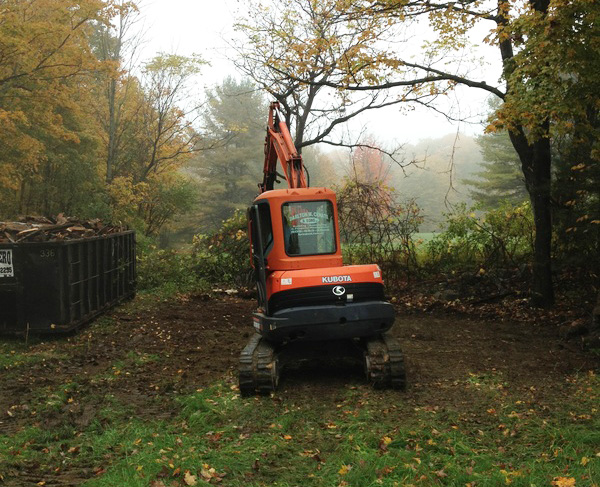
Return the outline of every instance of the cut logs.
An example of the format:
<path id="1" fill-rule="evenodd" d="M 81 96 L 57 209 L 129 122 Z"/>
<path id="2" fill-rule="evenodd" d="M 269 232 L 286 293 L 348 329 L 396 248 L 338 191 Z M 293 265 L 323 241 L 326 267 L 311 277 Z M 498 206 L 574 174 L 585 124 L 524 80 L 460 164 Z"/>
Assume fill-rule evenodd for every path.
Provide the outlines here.
<path id="1" fill-rule="evenodd" d="M 120 225 L 106 225 L 99 219 L 83 220 L 65 216 L 61 213 L 55 218 L 37 217 L 27 216 L 15 222 L 0 222 L 0 243 L 38 242 L 59 241 L 86 238 L 124 232 L 128 228 Z"/>

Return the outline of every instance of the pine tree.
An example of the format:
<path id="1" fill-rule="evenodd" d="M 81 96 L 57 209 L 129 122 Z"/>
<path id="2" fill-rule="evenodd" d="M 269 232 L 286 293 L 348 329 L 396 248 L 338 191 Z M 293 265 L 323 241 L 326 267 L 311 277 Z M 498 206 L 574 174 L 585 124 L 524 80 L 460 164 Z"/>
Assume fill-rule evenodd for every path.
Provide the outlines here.
<path id="1" fill-rule="evenodd" d="M 497 132 L 478 137 L 476 143 L 480 146 L 484 162 L 482 171 L 475 174 L 478 179 L 467 179 L 462 181 L 472 187 L 470 194 L 475 201 L 481 204 L 483 209 L 494 209 L 499 207 L 501 203 L 506 201 L 516 204 L 520 204 L 528 198 L 520 163 L 519 158 L 511 143 L 507 132 Z"/>
<path id="2" fill-rule="evenodd" d="M 209 228 L 216 228 L 237 210 L 246 208 L 258 192 L 257 183 L 262 180 L 265 128 L 267 109 L 261 94 L 249 80 L 238 81 L 228 76 L 221 85 L 208 92 L 207 108 L 204 114 L 204 124 L 208 141 L 204 141 L 205 146 L 208 142 L 213 148 L 201 152 L 192 165 L 192 171 L 199 182 L 200 198 L 200 209 L 204 225 Z"/>

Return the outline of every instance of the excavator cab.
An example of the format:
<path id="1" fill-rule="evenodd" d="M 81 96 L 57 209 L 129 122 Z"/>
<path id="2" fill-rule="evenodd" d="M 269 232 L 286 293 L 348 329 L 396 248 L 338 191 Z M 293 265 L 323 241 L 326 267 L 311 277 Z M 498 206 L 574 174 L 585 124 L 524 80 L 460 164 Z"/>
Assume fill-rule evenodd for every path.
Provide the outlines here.
<path id="1" fill-rule="evenodd" d="M 273 113 L 278 107 L 272 103 L 265 147 L 265 179 L 260 187 L 263 191 L 248 209 L 248 233 L 251 243 L 251 262 L 255 272 L 258 304 L 252 319 L 256 333 L 240 355 L 240 390 L 243 395 L 271 392 L 276 388 L 285 352 L 296 341 L 326 344 L 345 340 L 362 349 L 368 378 L 377 386 L 404 388 L 405 378 L 402 355 L 396 341 L 386 333 L 394 324 L 394 308 L 384 297 L 384 284 L 380 268 L 376 264 L 343 266 L 335 192 L 325 188 L 309 188 L 302 176 L 302 159 L 295 151 L 285 124 Z M 288 185 L 288 189 L 272 189 L 275 167 L 278 158 L 282 164 Z"/>

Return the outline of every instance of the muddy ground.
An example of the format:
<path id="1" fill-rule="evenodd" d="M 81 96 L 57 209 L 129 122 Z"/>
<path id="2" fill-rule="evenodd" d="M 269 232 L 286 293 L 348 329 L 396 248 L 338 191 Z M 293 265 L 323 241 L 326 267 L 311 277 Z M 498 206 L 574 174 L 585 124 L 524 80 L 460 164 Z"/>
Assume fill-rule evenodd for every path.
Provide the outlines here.
<path id="1" fill-rule="evenodd" d="M 43 340 L 31 345 L 28 355 L 45 359 L 6 368 L 0 383 L 0 434 L 14 434 L 26 426 L 39 425 L 51 428 L 67 423 L 83 430 L 95 419 L 105 398 L 110 394 L 134 408 L 136 415 L 152 419 L 173 417 L 178 411 L 171 399 L 175 395 L 189 393 L 222 379 L 235 384 L 238 355 L 252 333 L 251 318 L 255 301 L 226 296 L 218 298 L 199 295 L 161 303 L 146 310 L 134 302 L 111 312 L 111 320 L 103 319 L 70 336 Z M 489 377 L 510 383 L 513 393 L 523 393 L 540 402 L 560 400 L 561 395 L 569 393 L 564 382 L 570 374 L 599 367 L 597 355 L 585 353 L 574 343 L 566 343 L 559 338 L 556 327 L 507 322 L 487 321 L 441 312 L 408 314 L 398 309 L 398 317 L 392 333 L 400 339 L 406 356 L 409 384 L 401 399 L 416 407 L 451 408 L 476 410 L 477 406 L 458 384 L 468 378 Z M 349 384 L 361 387 L 365 385 L 362 364 L 358 362 L 306 364 L 292 368 L 283 376 L 277 396 L 296 401 L 335 401 Z M 41 398 L 65 387 L 75 400 L 58 409 L 38 407 Z M 35 480 L 35 471 L 19 473 L 21 479 Z M 95 473 L 78 472 L 81 481 Z M 73 486 L 78 480 L 70 478 Z"/>

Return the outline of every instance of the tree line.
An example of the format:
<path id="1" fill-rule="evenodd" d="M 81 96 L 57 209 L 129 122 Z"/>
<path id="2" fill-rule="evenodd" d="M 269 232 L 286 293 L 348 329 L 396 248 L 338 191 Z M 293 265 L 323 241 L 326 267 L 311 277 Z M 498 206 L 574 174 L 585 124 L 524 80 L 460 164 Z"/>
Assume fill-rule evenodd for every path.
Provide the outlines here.
<path id="1" fill-rule="evenodd" d="M 342 130 L 349 120 L 390 105 L 401 111 L 419 105 L 455 117 L 441 102 L 459 86 L 485 92 L 497 100 L 487 123 L 487 168 L 480 177 L 467 177 L 475 188 L 473 197 L 490 206 L 505 198 L 529 198 L 536 228 L 532 266 L 532 302 L 547 307 L 554 303 L 553 272 L 558 254 L 580 256 L 598 268 L 600 222 L 598 126 L 600 57 L 598 44 L 600 5 L 586 0 L 459 1 L 335 0 L 292 0 L 275 8 L 264 8 L 260 1 L 249 1 L 231 42 L 234 60 L 245 81 L 228 79 L 197 102 L 189 91 L 207 60 L 162 53 L 140 66 L 135 65 L 133 27 L 139 11 L 133 2 L 89 0 L 4 0 L 0 20 L 0 201 L 3 217 L 32 212 L 51 214 L 61 212 L 128 222 L 150 235 L 158 235 L 163 226 L 195 205 L 203 208 L 204 225 L 215 227 L 254 196 L 251 183 L 260 179 L 264 93 L 280 102 L 299 149 L 307 160 L 319 161 L 314 172 L 327 176 L 327 157 L 314 146 L 322 144 L 354 150 L 355 159 L 381 157 L 401 168 L 416 161 L 403 157 L 399 147 L 383 147 L 365 135 Z M 502 78 L 485 80 L 469 68 L 470 32 L 480 24 L 490 25 L 485 42 L 495 47 L 502 64 Z"/>
<path id="2" fill-rule="evenodd" d="M 187 87 L 204 63 L 201 58 L 162 54 L 136 68 L 128 64 L 128 56 L 133 56 L 135 47 L 128 35 L 137 14 L 136 5 L 128 2 L 33 0 L 9 0 L 2 3 L 2 20 L 0 24 L 0 111 L 2 122 L 0 150 L 0 204 L 4 218 L 29 213 L 57 214 L 61 212 L 138 224 L 148 234 L 154 234 L 178 209 L 189 203 L 190 185 L 177 171 L 199 149 L 202 142 L 195 124 L 195 108 L 188 98 Z"/>

